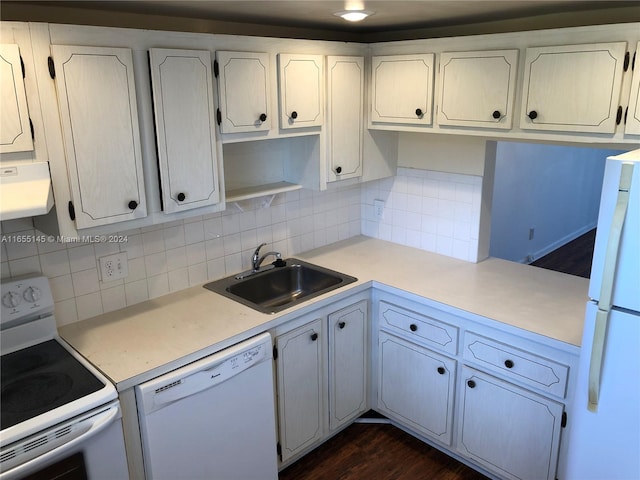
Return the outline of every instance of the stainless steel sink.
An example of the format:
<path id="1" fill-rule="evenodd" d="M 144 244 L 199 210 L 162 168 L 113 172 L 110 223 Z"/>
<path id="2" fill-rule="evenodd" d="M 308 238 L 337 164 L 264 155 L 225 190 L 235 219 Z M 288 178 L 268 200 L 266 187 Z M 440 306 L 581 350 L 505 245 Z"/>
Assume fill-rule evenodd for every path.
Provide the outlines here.
<path id="1" fill-rule="evenodd" d="M 279 312 L 299 303 L 357 281 L 357 279 L 348 275 L 293 258 L 285 260 L 286 266 L 276 267 L 237 279 L 235 275 L 203 285 L 208 289 L 264 313 L 274 313 Z"/>

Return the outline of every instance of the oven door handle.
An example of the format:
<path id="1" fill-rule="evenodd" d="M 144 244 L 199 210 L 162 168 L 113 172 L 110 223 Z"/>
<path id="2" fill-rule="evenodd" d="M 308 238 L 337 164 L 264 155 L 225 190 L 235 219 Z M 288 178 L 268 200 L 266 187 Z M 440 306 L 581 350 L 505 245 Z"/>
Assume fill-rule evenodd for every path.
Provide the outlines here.
<path id="1" fill-rule="evenodd" d="M 76 430 L 79 434 L 69 441 L 65 441 L 65 437 L 47 443 L 30 452 L 29 457 L 22 463 L 15 467 L 0 473 L 0 480 L 7 480 L 20 477 L 31 472 L 37 471 L 41 466 L 45 466 L 50 460 L 57 457 L 61 457 L 83 442 L 96 435 L 109 426 L 117 417 L 120 411 L 119 406 L 116 404 L 103 411 L 88 417 L 83 418 L 78 422 L 69 422 L 68 426 L 73 430 L 74 425 L 80 427 Z M 53 432 L 61 431 L 61 427 L 56 427 Z"/>

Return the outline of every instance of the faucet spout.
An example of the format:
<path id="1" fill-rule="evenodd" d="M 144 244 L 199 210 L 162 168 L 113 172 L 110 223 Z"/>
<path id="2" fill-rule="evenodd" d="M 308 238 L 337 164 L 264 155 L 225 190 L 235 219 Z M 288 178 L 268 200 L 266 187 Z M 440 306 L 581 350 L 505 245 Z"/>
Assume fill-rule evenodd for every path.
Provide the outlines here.
<path id="1" fill-rule="evenodd" d="M 261 243 L 256 249 L 252 257 L 252 272 L 256 272 L 259 270 L 262 263 L 267 257 L 272 255 L 275 256 L 276 260 L 281 260 L 282 258 L 279 252 L 272 251 L 264 254 L 265 255 L 260 256 L 259 252 L 262 247 L 266 245 L 266 243 Z"/>

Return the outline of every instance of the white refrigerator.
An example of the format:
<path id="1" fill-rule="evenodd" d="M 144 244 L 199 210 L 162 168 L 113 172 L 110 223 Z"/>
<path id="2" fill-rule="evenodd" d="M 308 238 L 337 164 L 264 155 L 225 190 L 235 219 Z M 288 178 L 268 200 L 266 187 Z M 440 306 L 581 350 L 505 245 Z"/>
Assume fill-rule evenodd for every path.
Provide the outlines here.
<path id="1" fill-rule="evenodd" d="M 561 480 L 640 480 L 640 149 L 617 156 L 608 158 L 606 163 L 589 292 L 590 300 L 587 305 L 575 397 L 568 414 L 567 436 L 565 440 L 568 448 L 564 471 L 557 477 Z"/>

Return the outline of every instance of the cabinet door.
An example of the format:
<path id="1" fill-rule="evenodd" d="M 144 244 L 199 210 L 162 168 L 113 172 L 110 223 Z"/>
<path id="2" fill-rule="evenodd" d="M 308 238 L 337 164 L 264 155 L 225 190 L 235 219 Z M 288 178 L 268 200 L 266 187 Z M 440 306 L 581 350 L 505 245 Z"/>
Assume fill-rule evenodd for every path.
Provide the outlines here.
<path id="1" fill-rule="evenodd" d="M 439 105 L 437 111 L 438 124 L 443 125 L 508 129 L 512 127 L 513 108 L 518 50 L 503 50 L 499 51 L 483 51 L 442 53 L 440 59 Z"/>
<path id="2" fill-rule="evenodd" d="M 533 48 L 526 49 L 523 95 L 521 110 L 520 127 L 524 129 L 599 133 L 613 133 L 616 126 L 616 116 L 618 111 L 626 42 Z"/>
<path id="3" fill-rule="evenodd" d="M 429 54 L 412 55 L 376 56 L 372 57 L 372 97 L 371 118 L 372 122 L 379 122 L 399 124 L 428 125 L 432 124 L 433 78 L 434 54 Z"/>
<path id="4" fill-rule="evenodd" d="M 131 49 L 53 45 L 51 49 L 56 69 L 55 79 L 75 214 L 76 228 L 83 228 L 146 217 L 146 206 L 141 158 L 140 139 Z"/>
<path id="5" fill-rule="evenodd" d="M 285 461 L 322 438 L 324 433 L 325 413 L 326 407 L 324 401 L 326 391 L 324 387 L 322 362 L 323 356 L 322 344 L 324 340 L 323 319 L 318 319 L 276 338 L 277 356 L 277 375 L 280 441 L 282 456 L 281 460 Z"/>
<path id="6" fill-rule="evenodd" d="M 328 56 L 327 61 L 328 110 L 327 114 L 328 126 L 328 148 L 329 162 L 328 181 L 358 177 L 362 175 L 363 117 L 364 79 L 364 57 Z"/>
<path id="7" fill-rule="evenodd" d="M 33 150 L 33 143 L 31 135 L 29 116 L 23 79 L 22 64 L 18 46 L 14 44 L 1 44 L 0 49 L 0 97 L 2 104 L 0 111 L 0 153 L 20 152 Z"/>
<path id="8" fill-rule="evenodd" d="M 634 62 L 632 83 L 631 88 L 630 101 L 626 115 L 626 120 L 625 133 L 627 134 L 640 135 L 640 60 L 638 57 L 640 54 L 640 41 L 636 46 L 636 51 L 634 57 L 635 61 Z"/>
<path id="9" fill-rule="evenodd" d="M 453 398 L 455 375 L 455 361 L 414 344 L 380 331 L 378 348 L 379 352 L 378 409 L 390 417 L 415 431 L 436 439 L 446 445 L 451 445 L 452 429 Z"/>
<path id="10" fill-rule="evenodd" d="M 271 128 L 271 114 L 269 106 L 270 84 L 270 69 L 269 54 L 265 53 L 218 51 L 216 55 L 218 66 L 218 75 L 220 115 L 220 128 L 222 133 L 227 133 L 267 131 Z"/>
<path id="11" fill-rule="evenodd" d="M 215 135 L 215 115 L 214 111 L 210 52 L 204 51 L 150 49 L 150 57 L 156 131 L 164 213 L 170 213 L 217 204 L 220 200 Z"/>
<path id="12" fill-rule="evenodd" d="M 467 367 L 463 367 L 459 420 L 458 451 L 502 477 L 525 480 L 554 479 L 556 472 L 563 405 Z"/>
<path id="13" fill-rule="evenodd" d="M 279 64 L 279 90 L 280 112 L 280 128 L 286 129 L 321 126 L 323 122 L 323 57 L 319 55 L 278 54 Z"/>
<path id="14" fill-rule="evenodd" d="M 339 311 L 328 316 L 329 334 L 329 421 L 330 429 L 335 429 L 357 417 L 367 409 L 367 317 L 367 301 L 362 301 L 354 305 Z"/>

